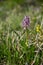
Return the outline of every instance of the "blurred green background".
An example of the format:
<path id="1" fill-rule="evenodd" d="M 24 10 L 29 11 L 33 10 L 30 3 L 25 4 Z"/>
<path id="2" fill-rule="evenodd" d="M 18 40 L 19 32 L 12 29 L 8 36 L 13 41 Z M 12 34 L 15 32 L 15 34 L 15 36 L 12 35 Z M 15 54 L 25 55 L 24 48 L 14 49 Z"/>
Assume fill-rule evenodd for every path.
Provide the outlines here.
<path id="1" fill-rule="evenodd" d="M 32 62 L 33 64 L 34 65 L 43 65 L 43 0 L 0 0 L 0 65 L 32 65 Z M 28 40 L 28 44 L 27 46 L 26 39 L 26 34 L 25 34 L 21 24 L 22 24 L 22 23 L 24 16 L 27 16 L 25 15 L 29 16 L 30 20 L 30 24 L 28 32 L 29 39 Z M 37 33 L 37 29 L 38 27 L 38 31 Z M 38 26 L 39 24 L 39 28 Z M 38 54 L 37 52 L 38 50 Z M 37 53 L 37 57 L 36 55 Z M 36 57 L 36 59 L 34 58 Z M 35 61 L 33 60 L 35 59 Z M 33 62 L 34 61 L 34 64 Z"/>

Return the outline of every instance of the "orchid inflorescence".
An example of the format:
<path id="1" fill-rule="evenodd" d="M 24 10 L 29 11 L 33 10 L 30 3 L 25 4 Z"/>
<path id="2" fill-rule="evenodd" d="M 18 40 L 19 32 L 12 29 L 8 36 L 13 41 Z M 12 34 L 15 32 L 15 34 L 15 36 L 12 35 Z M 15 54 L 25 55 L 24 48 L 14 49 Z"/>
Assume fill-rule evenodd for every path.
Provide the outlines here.
<path id="1" fill-rule="evenodd" d="M 28 27 L 30 23 L 29 17 L 27 16 L 25 16 L 23 20 L 22 25 L 24 29 L 28 28 Z"/>

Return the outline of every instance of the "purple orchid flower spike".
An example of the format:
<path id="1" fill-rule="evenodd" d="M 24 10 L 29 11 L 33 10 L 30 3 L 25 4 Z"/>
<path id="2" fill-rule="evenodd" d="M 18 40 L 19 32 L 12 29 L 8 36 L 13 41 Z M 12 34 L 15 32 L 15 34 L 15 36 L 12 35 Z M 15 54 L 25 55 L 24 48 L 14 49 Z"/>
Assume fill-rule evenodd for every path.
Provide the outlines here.
<path id="1" fill-rule="evenodd" d="M 28 27 L 30 23 L 29 17 L 27 16 L 25 16 L 23 20 L 22 25 L 24 29 L 28 28 Z"/>

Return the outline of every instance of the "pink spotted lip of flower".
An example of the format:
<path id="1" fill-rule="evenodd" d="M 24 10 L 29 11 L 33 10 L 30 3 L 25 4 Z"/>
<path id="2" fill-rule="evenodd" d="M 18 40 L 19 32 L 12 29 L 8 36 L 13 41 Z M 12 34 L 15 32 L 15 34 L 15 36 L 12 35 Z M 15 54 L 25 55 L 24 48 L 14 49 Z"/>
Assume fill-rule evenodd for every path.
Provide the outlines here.
<path id="1" fill-rule="evenodd" d="M 30 23 L 29 17 L 27 16 L 25 16 L 23 20 L 22 25 L 24 29 L 28 28 L 28 27 Z"/>

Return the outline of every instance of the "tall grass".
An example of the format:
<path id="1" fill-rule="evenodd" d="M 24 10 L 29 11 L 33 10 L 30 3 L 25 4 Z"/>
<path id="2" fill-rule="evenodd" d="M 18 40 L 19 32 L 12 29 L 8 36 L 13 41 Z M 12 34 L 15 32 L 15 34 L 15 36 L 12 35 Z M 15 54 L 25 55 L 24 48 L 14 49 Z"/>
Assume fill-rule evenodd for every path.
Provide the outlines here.
<path id="1" fill-rule="evenodd" d="M 8 13 L 8 18 L 7 16 L 5 20 L 2 20 L 0 17 L 0 65 L 43 65 L 43 17 L 42 10 L 43 8 L 39 8 L 35 7 L 34 9 L 33 5 L 31 8 L 31 6 L 27 9 L 28 8 L 24 9 L 25 10 L 21 12 L 20 13 L 21 9 L 17 11 L 18 10 L 14 9 L 10 11 L 8 11 L 9 15 Z M 23 30 L 21 23 L 22 25 L 22 21 L 25 15 L 29 16 L 30 18 L 30 25 L 28 29 L 28 42 L 26 42 L 26 29 L 24 32 L 24 28 Z M 38 26 L 39 24 L 39 28 Z"/>

